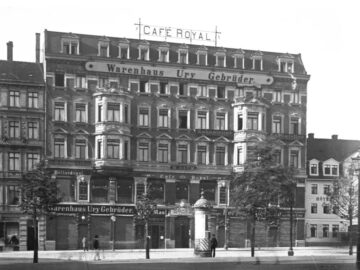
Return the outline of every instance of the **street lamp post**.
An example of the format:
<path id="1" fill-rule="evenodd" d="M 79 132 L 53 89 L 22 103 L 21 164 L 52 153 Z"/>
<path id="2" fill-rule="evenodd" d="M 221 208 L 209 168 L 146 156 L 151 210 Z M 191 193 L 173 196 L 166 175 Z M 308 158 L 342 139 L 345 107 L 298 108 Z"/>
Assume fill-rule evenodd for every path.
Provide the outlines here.
<path id="1" fill-rule="evenodd" d="M 112 225 L 113 223 L 112 230 L 112 241 L 113 239 L 112 244 L 112 249 L 114 252 L 115 248 L 115 227 L 116 217 L 117 216 L 113 215 L 111 217 Z"/>
<path id="2" fill-rule="evenodd" d="M 360 198 L 360 174 L 358 174 L 358 214 L 357 234 L 357 248 L 356 263 L 358 270 L 360 267 L 360 210 L 359 206 Z M 358 171 L 360 170 L 360 155 L 359 153 L 356 157 L 352 157 L 353 164 L 355 165 L 355 170 Z"/>
<path id="3" fill-rule="evenodd" d="M 224 231 L 225 235 L 224 236 L 224 249 L 227 250 L 228 250 L 228 199 L 229 199 L 227 195 L 228 195 L 226 191 L 226 196 L 225 207 L 224 212 L 225 210 L 224 217 Z M 222 187 L 225 188 L 226 188 L 226 183 L 224 182 L 222 182 Z"/>

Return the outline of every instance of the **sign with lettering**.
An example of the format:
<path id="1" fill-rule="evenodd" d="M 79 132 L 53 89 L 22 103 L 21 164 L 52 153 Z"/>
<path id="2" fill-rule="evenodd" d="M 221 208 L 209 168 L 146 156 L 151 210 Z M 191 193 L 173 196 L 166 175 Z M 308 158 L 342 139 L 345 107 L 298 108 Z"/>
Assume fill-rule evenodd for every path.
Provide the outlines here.
<path id="1" fill-rule="evenodd" d="M 219 32 L 206 31 L 200 30 L 195 30 L 179 28 L 164 26 L 157 26 L 142 24 L 140 30 L 141 28 L 141 34 L 148 36 L 153 36 L 166 39 L 170 38 L 177 39 L 188 39 L 190 42 L 194 40 L 204 41 L 208 42 L 212 42 L 216 40 L 216 36 Z"/>
<path id="2" fill-rule="evenodd" d="M 118 74 L 146 76 L 169 78 L 189 79 L 196 80 L 206 80 L 212 82 L 210 83 L 221 82 L 234 83 L 242 86 L 265 85 L 269 85 L 273 83 L 273 77 L 262 74 L 252 74 L 235 72 L 225 71 L 217 71 L 186 68 L 188 69 L 173 67 L 156 67 L 149 65 L 129 63 L 129 64 L 106 62 L 102 62 L 87 62 L 85 66 L 86 70 L 98 72 L 105 72 Z"/>

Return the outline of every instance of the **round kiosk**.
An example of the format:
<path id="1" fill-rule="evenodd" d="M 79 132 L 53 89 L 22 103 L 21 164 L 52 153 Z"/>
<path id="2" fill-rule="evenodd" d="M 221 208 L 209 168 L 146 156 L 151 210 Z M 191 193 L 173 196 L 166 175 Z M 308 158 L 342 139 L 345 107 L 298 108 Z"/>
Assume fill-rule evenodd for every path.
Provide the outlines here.
<path id="1" fill-rule="evenodd" d="M 201 198 L 195 202 L 194 207 L 193 205 L 194 210 L 195 244 L 194 250 L 194 254 L 203 257 L 211 257 L 210 240 L 211 237 L 209 229 L 209 217 L 211 210 L 212 206 L 210 202 L 204 198 L 204 194 L 205 193 L 201 192 Z"/>

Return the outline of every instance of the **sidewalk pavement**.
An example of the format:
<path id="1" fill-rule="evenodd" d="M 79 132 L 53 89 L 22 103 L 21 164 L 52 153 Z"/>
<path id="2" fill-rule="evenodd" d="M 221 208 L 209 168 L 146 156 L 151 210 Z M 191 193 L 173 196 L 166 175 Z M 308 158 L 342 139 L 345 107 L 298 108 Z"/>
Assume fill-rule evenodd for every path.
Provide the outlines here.
<path id="1" fill-rule="evenodd" d="M 259 260 L 271 262 L 300 260 L 311 261 L 311 257 L 315 257 L 322 256 L 332 258 L 336 258 L 345 262 L 354 262 L 355 258 L 356 248 L 353 256 L 348 256 L 348 247 L 294 247 L 294 257 L 289 257 L 287 253 L 288 247 L 266 247 L 262 248 L 256 248 L 255 253 L 255 258 L 251 258 L 250 253 L 250 248 L 230 248 L 227 250 L 219 247 L 216 251 L 216 258 L 200 258 L 194 254 L 194 248 L 181 249 L 177 248 L 171 249 L 150 249 L 150 260 L 145 260 L 145 249 L 140 249 L 126 250 L 124 249 L 112 251 L 113 250 L 102 250 L 100 254 L 101 256 L 101 261 L 114 262 L 135 262 L 139 263 L 144 262 L 202 262 L 206 259 L 213 259 L 225 261 L 255 261 Z M 94 251 L 70 250 L 57 250 L 55 251 L 39 251 L 39 259 L 71 261 L 94 261 Z M 0 259 L 20 260 L 25 259 L 25 260 L 33 258 L 33 251 L 11 251 L 7 252 L 0 252 Z"/>

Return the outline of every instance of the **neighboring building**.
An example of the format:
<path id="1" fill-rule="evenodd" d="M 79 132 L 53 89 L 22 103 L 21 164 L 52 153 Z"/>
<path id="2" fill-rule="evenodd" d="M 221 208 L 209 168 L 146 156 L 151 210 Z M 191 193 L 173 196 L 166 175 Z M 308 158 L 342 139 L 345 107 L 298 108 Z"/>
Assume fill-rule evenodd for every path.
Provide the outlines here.
<path id="1" fill-rule="evenodd" d="M 348 229 L 349 221 L 341 218 L 335 214 L 328 195 L 332 188 L 334 179 L 348 175 L 348 170 L 352 162 L 351 157 L 353 157 L 359 152 L 360 144 L 360 140 L 340 140 L 337 135 L 333 135 L 331 139 L 315 138 L 313 133 L 310 133 L 307 141 L 307 151 L 308 177 L 306 181 L 306 190 L 305 203 L 306 213 L 305 217 L 306 221 L 306 245 L 338 245 L 342 243 L 346 245 L 349 243 L 346 240 Z"/>
<path id="2" fill-rule="evenodd" d="M 22 214 L 18 206 L 20 202 L 19 185 L 23 173 L 32 169 L 39 160 L 44 157 L 45 127 L 45 85 L 42 66 L 39 62 L 35 63 L 13 61 L 13 46 L 12 42 L 8 42 L 8 57 L 7 61 L 0 60 L 0 242 L 5 242 L 5 249 L 17 249 L 24 250 L 33 249 L 33 227 L 32 220 Z"/>
<path id="3" fill-rule="evenodd" d="M 142 194 L 150 182 L 158 203 L 158 213 L 150 220 L 151 248 L 194 247 L 194 220 L 192 206 L 204 190 L 206 199 L 212 202 L 214 209 L 210 221 L 209 231 L 217 235 L 221 247 L 224 243 L 225 224 L 229 225 L 229 247 L 243 247 L 249 237 L 246 221 L 229 213 L 229 223 L 225 222 L 224 211 L 227 207 L 229 199 L 229 181 L 232 173 L 241 171 L 251 144 L 271 134 L 279 138 L 279 162 L 298 169 L 298 185 L 296 201 L 296 238 L 300 244 L 304 242 L 304 196 L 306 153 L 306 111 L 307 83 L 310 77 L 306 72 L 300 55 L 173 43 L 45 31 L 45 72 L 48 89 L 48 100 L 49 122 L 47 151 L 48 165 L 53 171 L 61 190 L 63 202 L 53 209 L 57 216 L 47 220 L 46 242 L 47 248 L 66 249 L 79 249 L 81 237 L 86 236 L 91 240 L 95 234 L 99 235 L 104 249 L 112 245 L 112 231 L 115 227 L 115 248 L 143 247 L 143 225 L 136 223 L 133 216 L 137 195 Z M 269 228 L 259 227 L 257 236 L 259 245 L 289 245 L 289 218 L 285 214 L 279 226 Z"/>

